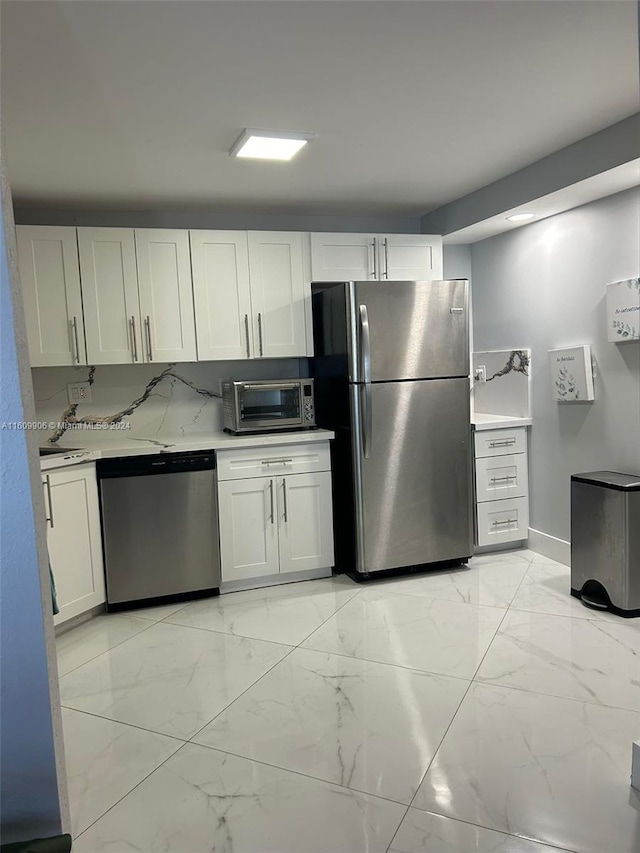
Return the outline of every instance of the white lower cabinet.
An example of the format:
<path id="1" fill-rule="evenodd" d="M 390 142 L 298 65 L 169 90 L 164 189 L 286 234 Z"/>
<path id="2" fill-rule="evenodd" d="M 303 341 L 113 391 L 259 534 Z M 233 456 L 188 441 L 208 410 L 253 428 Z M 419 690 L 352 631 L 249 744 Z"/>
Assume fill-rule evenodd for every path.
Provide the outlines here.
<path id="1" fill-rule="evenodd" d="M 279 540 L 279 572 L 284 573 L 318 569 L 333 565 L 334 558 L 333 547 L 331 484 L 331 474 L 327 472 L 308 474 L 299 474 L 288 477 L 278 477 L 276 482 Z"/>
<path id="2" fill-rule="evenodd" d="M 484 547 L 528 539 L 529 517 L 527 440 L 525 426 L 475 432 L 475 449 L 476 539 L 476 545 Z"/>
<path id="3" fill-rule="evenodd" d="M 81 464 L 42 473 L 44 487 L 49 558 L 55 579 L 57 600 L 60 611 L 54 618 L 55 624 L 60 624 L 106 602 L 101 540 L 101 530 L 95 464 Z"/>
<path id="4" fill-rule="evenodd" d="M 237 463 L 246 456 L 247 451 L 219 451 L 217 464 L 222 578 L 223 585 L 263 578 L 289 575 L 332 568 L 334 562 L 331 481 L 330 470 L 295 473 L 284 473 L 289 465 L 291 470 L 300 471 L 300 458 L 305 455 L 312 459 L 320 455 L 329 465 L 328 443 L 274 447 L 264 451 L 260 460 L 262 475 L 240 478 Z M 226 476 L 232 479 L 219 479 Z"/>
<path id="5" fill-rule="evenodd" d="M 246 480 L 233 480 L 220 482 L 218 487 L 222 577 L 222 581 L 239 580 L 273 574 L 279 571 L 278 542 L 278 533 L 275 515 L 275 487 L 273 478 L 253 478 Z"/>

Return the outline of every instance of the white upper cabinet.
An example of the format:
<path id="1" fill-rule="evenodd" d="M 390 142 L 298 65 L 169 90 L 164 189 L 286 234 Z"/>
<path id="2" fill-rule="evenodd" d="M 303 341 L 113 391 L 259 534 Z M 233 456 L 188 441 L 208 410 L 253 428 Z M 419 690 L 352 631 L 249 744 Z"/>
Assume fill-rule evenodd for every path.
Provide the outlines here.
<path id="1" fill-rule="evenodd" d="M 143 332 L 145 360 L 165 362 L 195 361 L 197 357 L 189 243 L 188 231 L 165 229 L 135 229 L 135 240 L 140 312 Z"/>
<path id="2" fill-rule="evenodd" d="M 381 278 L 392 281 L 409 280 L 441 280 L 443 276 L 443 261 L 442 238 L 434 235 L 385 235 L 381 238 Z"/>
<path id="3" fill-rule="evenodd" d="M 130 363 L 144 360 L 142 345 L 135 245 L 133 229 L 105 228 L 78 228 L 78 241 L 84 305 L 88 363 L 92 365 Z"/>
<path id="4" fill-rule="evenodd" d="M 78 239 L 87 342 L 87 355 L 89 364 L 116 364 L 157 361 L 162 362 L 196 361 L 196 353 L 188 232 L 162 229 L 78 228 Z"/>
<path id="5" fill-rule="evenodd" d="M 245 359 L 254 357 L 252 328 L 253 324 L 252 316 L 247 233 L 243 231 L 190 231 L 190 238 L 198 356 L 199 360 Z"/>
<path id="6" fill-rule="evenodd" d="M 310 291 L 310 283 L 304 271 L 302 233 L 293 232 L 190 231 L 198 352 L 198 360 L 241 359 L 267 357 L 295 357 L 307 355 L 306 305 Z"/>
<path id="7" fill-rule="evenodd" d="M 83 364 L 87 363 L 76 232 L 74 227 L 16 226 L 19 270 L 22 285 L 30 361 L 32 367 Z"/>
<path id="8" fill-rule="evenodd" d="M 437 280 L 443 278 L 442 237 L 434 235 L 426 235 L 314 233 L 311 237 L 311 257 L 312 281 L 380 280 Z"/>
<path id="9" fill-rule="evenodd" d="M 311 268 L 313 281 L 359 281 L 378 278 L 376 274 L 376 265 L 378 260 L 376 248 L 377 244 L 375 234 L 311 233 Z"/>
<path id="10" fill-rule="evenodd" d="M 306 355 L 305 296 L 310 283 L 305 281 L 303 261 L 302 234 L 293 232 L 249 232 L 248 236 L 252 310 L 254 325 L 254 352 L 257 357 L 294 357 Z"/>

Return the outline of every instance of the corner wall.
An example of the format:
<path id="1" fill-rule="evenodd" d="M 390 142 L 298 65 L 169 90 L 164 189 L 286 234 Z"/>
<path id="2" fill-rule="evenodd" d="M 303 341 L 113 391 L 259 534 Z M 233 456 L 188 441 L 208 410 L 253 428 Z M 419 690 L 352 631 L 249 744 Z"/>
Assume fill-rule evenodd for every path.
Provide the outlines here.
<path id="1" fill-rule="evenodd" d="M 35 436 L 20 429 L 4 428 L 6 424 L 35 420 L 29 372 L 26 337 L 17 272 L 9 189 L 2 171 L 2 218 L 0 222 L 0 390 L 0 646 L 3 658 L 0 673 L 0 747 L 2 758 L 0 769 L 0 844 L 60 834 L 69 824 L 62 737 L 62 727 L 51 610 L 51 596 L 47 566 L 43 498 L 38 466 Z"/>
<path id="2" fill-rule="evenodd" d="M 531 528 L 544 534 L 538 541 L 550 536 L 566 541 L 570 539 L 570 474 L 605 469 L 640 474 L 640 343 L 608 344 L 605 313 L 605 284 L 640 275 L 640 189 L 635 188 L 472 245 L 474 344 L 476 350 L 532 348 L 532 417 L 530 463 Z M 561 404 L 552 401 L 547 350 L 590 343 L 597 367 L 594 402 Z"/>

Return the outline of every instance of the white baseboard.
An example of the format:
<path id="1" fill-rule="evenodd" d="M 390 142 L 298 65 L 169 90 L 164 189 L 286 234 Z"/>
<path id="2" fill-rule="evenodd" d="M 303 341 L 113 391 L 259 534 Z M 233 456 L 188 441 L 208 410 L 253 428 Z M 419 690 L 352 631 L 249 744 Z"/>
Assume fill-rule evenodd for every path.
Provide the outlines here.
<path id="1" fill-rule="evenodd" d="M 640 741 L 634 743 L 632 749 L 632 767 L 631 786 L 640 791 Z"/>
<path id="2" fill-rule="evenodd" d="M 332 567 L 295 572 L 282 573 L 248 579 L 223 582 L 220 585 L 220 594 L 224 594 L 232 592 L 241 591 L 291 583 L 308 580 L 322 579 L 332 576 Z"/>
<path id="3" fill-rule="evenodd" d="M 570 567 L 571 557 L 571 547 L 570 542 L 560 539 L 529 527 L 528 546 L 529 550 L 533 551 Z"/>

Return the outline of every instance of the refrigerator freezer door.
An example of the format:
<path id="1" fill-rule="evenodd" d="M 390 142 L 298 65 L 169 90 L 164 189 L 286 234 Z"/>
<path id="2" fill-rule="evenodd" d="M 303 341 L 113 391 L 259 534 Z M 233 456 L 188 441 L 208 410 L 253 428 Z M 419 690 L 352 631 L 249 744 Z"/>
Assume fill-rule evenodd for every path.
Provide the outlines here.
<path id="1" fill-rule="evenodd" d="M 468 283 L 465 279 L 447 281 L 357 282 L 350 284 L 351 314 L 354 318 L 351 334 L 351 359 L 354 381 L 359 382 L 366 381 L 361 373 L 368 353 L 370 356 L 370 382 L 412 379 L 463 376 L 469 375 L 468 314 L 467 301 Z M 362 322 L 363 312 L 368 320 L 369 353 L 363 350 L 367 345 Z"/>
<path id="2" fill-rule="evenodd" d="M 356 570 L 364 573 L 467 557 L 472 553 L 469 387 L 467 378 L 372 384 L 370 397 L 362 395 L 362 386 L 351 386 L 351 402 L 356 514 Z M 362 447 L 366 439 L 368 452 L 367 458 Z M 365 430 L 369 414 L 371 430 Z"/>

